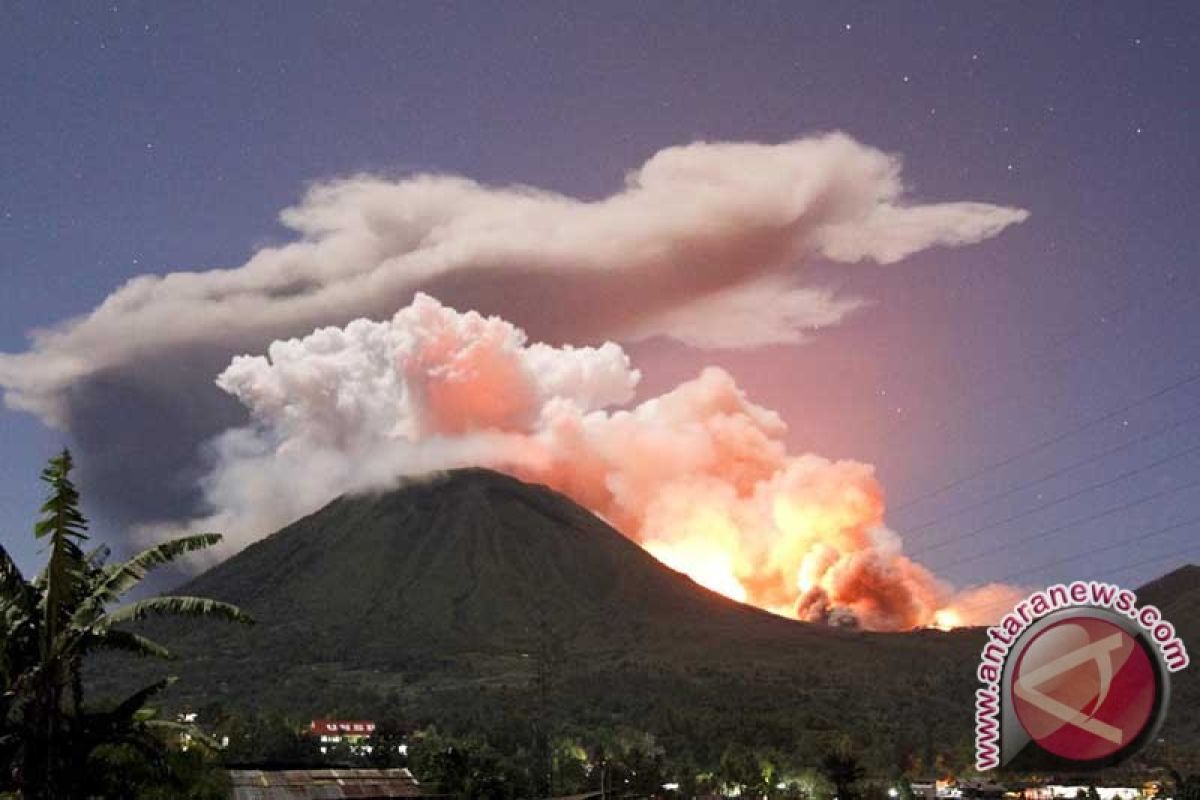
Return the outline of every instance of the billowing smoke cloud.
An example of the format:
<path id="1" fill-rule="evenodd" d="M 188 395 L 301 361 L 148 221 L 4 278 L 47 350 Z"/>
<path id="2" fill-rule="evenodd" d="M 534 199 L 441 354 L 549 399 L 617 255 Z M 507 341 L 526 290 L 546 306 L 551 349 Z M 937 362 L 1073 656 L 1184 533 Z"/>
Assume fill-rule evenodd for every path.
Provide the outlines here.
<path id="1" fill-rule="evenodd" d="M 1023 210 L 969 202 L 911 205 L 904 203 L 899 160 L 839 133 L 776 145 L 703 143 L 663 150 L 629 175 L 623 191 L 590 203 L 525 187 L 494 188 L 456 177 L 423 175 L 393 182 L 364 176 L 315 185 L 300 206 L 285 210 L 280 219 L 301 238 L 290 244 L 262 249 L 239 268 L 136 277 L 89 314 L 34 334 L 32 350 L 0 359 L 0 380 L 10 404 L 63 424 L 70 420 L 70 387 L 89 376 L 137 366 L 172 351 L 239 349 L 362 316 L 383 317 L 423 288 L 461 305 L 487 309 L 497 306 L 541 338 L 554 340 L 666 336 L 710 346 L 739 347 L 798 340 L 804 327 L 838 321 L 858 303 L 793 284 L 794 269 L 813 256 L 835 261 L 892 263 L 929 246 L 976 243 L 1027 217 Z M 503 290 L 515 280 L 526 280 L 520 299 Z"/>
<path id="2" fill-rule="evenodd" d="M 884 523 L 883 493 L 869 465 L 786 452 L 784 423 L 776 414 L 749 401 L 726 372 L 712 367 L 667 393 L 627 409 L 640 376 L 618 345 L 578 348 L 529 344 L 523 331 L 498 318 L 458 312 L 420 294 L 388 322 L 360 321 L 271 345 L 266 356 L 236 357 L 216 382 L 250 409 L 254 424 L 227 432 L 212 444 L 217 466 L 203 483 L 213 512 L 188 527 L 227 531 L 235 548 L 315 509 L 342 493 L 394 485 L 397 476 L 462 465 L 486 465 L 553 486 L 600 514 L 669 566 L 728 596 L 801 619 L 822 620 L 846 612 L 871 629 L 900 629 L 953 622 L 954 592 L 901 553 L 901 541 Z"/>
<path id="3" fill-rule="evenodd" d="M 219 497 L 223 487 L 196 483 L 205 471 L 196 457 L 202 443 L 245 423 L 245 408 L 210 382 L 238 353 L 262 353 L 270 343 L 359 319 L 386 319 L 423 290 L 452 305 L 509 318 L 540 341 L 583 344 L 668 337 L 703 348 L 742 348 L 801 341 L 811 328 L 836 323 L 861 305 L 861 300 L 803 284 L 803 266 L 814 261 L 892 263 L 926 247 L 976 243 L 1027 217 L 1023 210 L 971 202 L 916 203 L 906 200 L 898 159 L 838 133 L 777 144 L 701 143 L 662 150 L 628 175 L 624 187 L 605 199 L 582 200 L 522 186 L 490 187 L 459 177 L 425 174 L 392 181 L 365 175 L 313 185 L 301 203 L 280 215 L 295 240 L 259 250 L 241 266 L 135 277 L 89 313 L 33 333 L 28 352 L 0 355 L 0 382 L 6 403 L 71 432 L 91 499 L 112 523 L 189 517 L 205 498 Z M 522 413 L 540 413 L 539 396 L 508 398 L 499 406 L 459 397 L 462 407 L 444 406 L 435 385 L 420 406 L 441 417 L 419 421 L 442 445 L 421 450 L 434 463 L 473 463 L 477 447 L 495 452 L 483 433 L 464 436 L 442 424 L 491 409 L 503 430 L 531 430 Z M 294 457 L 242 432 L 223 436 L 216 448 L 241 454 L 237 463 Z M 326 430 L 328 458 L 314 457 L 303 486 L 345 469 L 335 444 L 363 426 Z M 571 396 L 574 407 L 595 410 L 617 399 L 615 395 Z M 746 412 L 771 448 L 779 437 L 761 411 Z M 624 497 L 605 506 L 610 515 L 642 513 Z M 568 435 L 571 414 L 547 428 Z M 603 360 L 614 356 L 604 348 L 576 357 Z M 354 414 L 376 413 L 356 394 Z M 721 380 L 705 377 L 684 396 Z M 270 403 L 259 397 L 249 404 L 266 414 Z M 576 423 L 582 434 L 593 424 L 586 415 Z M 344 407 L 318 410 L 340 420 Z M 385 472 L 393 463 L 382 457 L 376 468 Z M 523 374 L 493 376 L 520 382 Z"/>

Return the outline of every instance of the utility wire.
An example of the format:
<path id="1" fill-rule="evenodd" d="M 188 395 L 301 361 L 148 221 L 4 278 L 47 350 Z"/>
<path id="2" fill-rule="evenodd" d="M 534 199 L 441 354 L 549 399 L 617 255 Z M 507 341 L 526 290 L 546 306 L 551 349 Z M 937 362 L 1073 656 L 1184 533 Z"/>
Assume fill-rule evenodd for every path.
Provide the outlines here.
<path id="1" fill-rule="evenodd" d="M 1041 564 L 1032 570 L 1021 569 L 995 579 L 992 582 L 1002 583 L 1025 578 L 1032 573 L 1038 573 L 1052 567 L 1094 556 L 1098 554 L 1126 547 L 1176 531 L 1200 524 L 1200 516 L 1156 529 L 1140 536 L 1120 541 L 1101 547 L 1091 549 Z M 1200 543 L 1193 541 L 1179 552 L 1156 556 L 1153 560 L 1162 559 L 1195 549 L 1200 548 Z M 994 601 L 969 603 L 954 607 L 958 609 L 982 608 L 994 603 Z M 1126 566 L 1114 571 L 1108 572 L 1118 574 L 1129 568 L 1140 564 Z"/>
<path id="2" fill-rule="evenodd" d="M 1033 541 L 1040 538 L 1050 536 L 1086 523 L 1095 521 L 1163 497 L 1200 486 L 1200 479 L 1192 481 L 1151 494 L 1075 520 L 1021 537 L 1013 541 L 939 566 L 939 570 L 975 561 L 992 554 L 998 553 L 1015 545 Z"/>
<path id="3" fill-rule="evenodd" d="M 1121 574 L 1148 564 L 1177 558 L 1182 555 L 1200 551 L 1200 544 L 1192 543 L 1178 550 L 1141 560 L 1114 570 L 1109 570 L 1105 572 L 1106 577 Z M 1003 601 L 990 600 L 982 603 L 970 603 L 954 606 L 954 610 L 978 610 L 1001 605 Z"/>
<path id="4" fill-rule="evenodd" d="M 1125 299 L 1119 304 L 1093 315 L 1088 321 L 1080 321 L 1068 326 L 1044 343 L 1040 349 L 1040 354 L 1021 356 L 1010 364 L 1003 365 L 1006 370 L 1017 369 L 1027 373 L 1029 367 L 1035 365 L 1061 366 L 1074 361 L 1087 360 L 1091 358 L 1086 350 L 1062 353 L 1057 358 L 1050 353 L 1057 347 L 1084 338 L 1097 318 L 1106 324 L 1109 318 L 1115 319 L 1131 310 L 1140 313 L 1152 306 L 1152 302 L 1162 299 L 1158 296 L 1174 289 L 1173 284 L 1143 292 L 1140 298 Z M 983 368 L 971 370 L 962 377 L 967 384 L 997 370 L 996 364 L 989 364 Z M 1182 296 L 1184 300 L 1180 307 L 1185 308 L 1199 300 L 1200 296 L 1182 295 L 1177 291 L 1172 294 L 1172 299 L 1178 299 Z M 994 399 L 989 402 L 984 398 L 984 402 L 971 403 L 971 409 L 975 412 L 996 406 L 1000 400 Z M 966 404 L 970 397 L 969 392 L 958 396 L 956 405 Z M 883 441 L 890 443 L 896 436 L 896 430 L 883 435 Z"/>
<path id="5" fill-rule="evenodd" d="M 1179 550 L 1145 559 L 1126 565 L 1115 570 L 1109 571 L 1108 574 L 1121 574 L 1148 564 L 1169 559 L 1172 559 L 1184 554 L 1200 550 L 1200 544 L 1193 543 Z"/>
<path id="6" fill-rule="evenodd" d="M 924 555 L 961 541 L 972 538 L 982 533 L 1062 504 L 1090 492 L 1107 487 L 1129 478 L 1200 451 L 1200 445 L 1196 445 L 1138 468 L 1131 469 L 1110 478 L 1085 486 L 1053 500 L 1029 508 L 1000 520 L 977 527 L 963 534 L 941 539 L 914 550 L 914 555 Z"/>
<path id="7" fill-rule="evenodd" d="M 1200 380 L 1200 372 L 1196 372 L 1114 409 L 1063 431 L 1024 449 L 996 461 L 991 462 L 965 475 L 915 497 L 892 508 L 893 513 L 901 511 L 958 487 L 970 481 L 1013 463 L 1024 457 L 1037 453 L 1080 433 L 1117 417 L 1131 410 L 1185 386 Z"/>
<path id="8" fill-rule="evenodd" d="M 921 531 L 958 517 L 963 514 L 1043 483 L 1054 480 L 1078 469 L 1100 461 L 1114 454 L 1124 451 L 1169 432 L 1177 430 L 1200 419 L 1200 412 L 1176 422 L 1161 426 L 1154 430 L 1143 434 L 1131 440 L 1095 454 L 1089 457 L 1058 468 L 1033 479 L 1016 485 L 999 493 L 992 495 L 916 525 L 904 525 L 905 535 Z"/>

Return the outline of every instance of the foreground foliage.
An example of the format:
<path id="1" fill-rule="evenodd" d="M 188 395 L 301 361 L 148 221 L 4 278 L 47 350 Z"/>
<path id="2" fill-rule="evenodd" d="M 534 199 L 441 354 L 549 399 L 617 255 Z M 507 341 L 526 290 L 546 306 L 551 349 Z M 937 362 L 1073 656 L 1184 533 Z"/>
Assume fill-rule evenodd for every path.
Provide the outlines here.
<path id="1" fill-rule="evenodd" d="M 86 552 L 87 523 L 79 508 L 79 494 L 69 476 L 74 464 L 68 451 L 51 460 L 41 477 L 51 488 L 33 535 L 46 543 L 46 565 L 37 578 L 26 580 L 7 551 L 0 546 L 0 676 L 3 682 L 0 712 L 0 790 L 18 790 L 30 800 L 92 796 L 122 796 L 107 785 L 112 763 L 128 771 L 131 758 L 156 775 L 170 773 L 169 741 L 187 729 L 169 720 L 157 719 L 146 703 L 170 682 L 157 680 L 102 710 L 85 705 L 83 671 L 84 659 L 98 651 L 116 651 L 160 658 L 171 657 L 167 648 L 125 626 L 153 615 L 208 617 L 246 623 L 250 618 L 234 605 L 196 597 L 180 596 L 156 597 L 118 605 L 154 569 L 221 540 L 217 533 L 188 536 L 150 547 L 125 562 L 108 563 L 109 552 L 104 546 Z"/>

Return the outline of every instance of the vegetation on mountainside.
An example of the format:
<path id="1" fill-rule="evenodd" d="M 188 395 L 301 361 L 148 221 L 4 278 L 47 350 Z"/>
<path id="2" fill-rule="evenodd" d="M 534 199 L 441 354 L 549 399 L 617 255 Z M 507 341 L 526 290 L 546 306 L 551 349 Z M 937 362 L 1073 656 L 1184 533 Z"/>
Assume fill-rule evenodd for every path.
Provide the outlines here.
<path id="1" fill-rule="evenodd" d="M 813 771 L 848 736 L 862 768 L 874 779 L 969 773 L 973 759 L 973 695 L 982 631 L 874 634 L 795 623 L 718 597 L 662 565 L 598 519 L 554 492 L 481 470 L 466 470 L 378 495 L 342 499 L 254 545 L 192 582 L 184 590 L 237 603 L 261 621 L 252 635 L 235 627 L 203 625 L 184 631 L 146 627 L 187 658 L 169 700 L 194 709 L 216 701 L 227 709 L 289 716 L 298 730 L 316 717 L 398 719 L 460 741 L 485 743 L 469 750 L 537 763 L 536 777 L 561 738 L 582 743 L 593 732 L 628 730 L 651 737 L 676 775 L 711 775 L 755 761 L 790 775 Z M 1200 721 L 1184 710 L 1200 705 L 1195 678 L 1187 671 L 1173 680 L 1173 711 L 1163 732 L 1171 761 L 1190 773 L 1200 768 Z M 1200 583 L 1172 585 L 1172 620 L 1194 640 Z"/>

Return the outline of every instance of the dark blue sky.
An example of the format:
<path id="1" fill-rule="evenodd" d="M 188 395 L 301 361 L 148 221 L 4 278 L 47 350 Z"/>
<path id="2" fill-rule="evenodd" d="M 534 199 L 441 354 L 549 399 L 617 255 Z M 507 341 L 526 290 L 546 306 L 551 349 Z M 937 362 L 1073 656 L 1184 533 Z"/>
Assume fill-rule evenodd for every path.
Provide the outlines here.
<path id="1" fill-rule="evenodd" d="M 920 199 L 976 200 L 1030 209 L 1031 220 L 978 247 L 927 251 L 891 267 L 817 265 L 812 280 L 868 297 L 875 305 L 806 345 L 740 353 L 702 353 L 656 342 L 631 347 L 651 393 L 692 375 L 704 362 L 723 365 L 761 402 L 786 416 L 795 448 L 876 463 L 894 508 L 889 519 L 919 559 L 960 584 L 1000 577 L 1027 583 L 1077 576 L 1111 577 L 1131 585 L 1200 556 L 1199 487 L 1200 381 L 1163 391 L 1200 372 L 1200 272 L 1197 268 L 1200 7 L 1193 3 L 985 4 L 557 4 L 229 3 L 184 4 L 4 4 L 0 13 L 0 352 L 21 352 L 27 330 L 89 311 L 122 282 L 141 273 L 238 265 L 259 245 L 285 239 L 275 217 L 315 179 L 366 171 L 394 175 L 428 170 L 458 173 L 489 183 L 521 182 L 581 197 L 600 197 L 620 187 L 624 173 L 663 147 L 703 138 L 772 142 L 836 128 L 905 159 L 905 176 Z M 0 411 L 0 533 L 26 567 L 34 562 L 27 534 L 41 494 L 36 472 L 63 439 L 28 415 Z M 917 503 L 911 501 L 1057 436 L 1055 443 Z M 1062 435 L 1126 405 L 1131 407 L 1073 435 Z M 948 515 L 1000 492 L 992 503 Z M 1091 458 L 1053 479 L 1036 479 Z"/>

